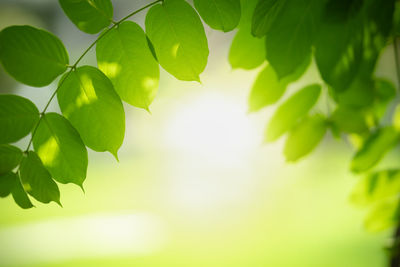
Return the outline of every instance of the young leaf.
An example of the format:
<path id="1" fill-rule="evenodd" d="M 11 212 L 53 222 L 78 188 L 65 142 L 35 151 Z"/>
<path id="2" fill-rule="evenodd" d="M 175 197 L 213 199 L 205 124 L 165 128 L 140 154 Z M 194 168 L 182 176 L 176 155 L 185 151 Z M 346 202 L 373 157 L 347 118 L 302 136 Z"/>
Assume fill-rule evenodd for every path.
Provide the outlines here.
<path id="1" fill-rule="evenodd" d="M 39 112 L 36 106 L 29 100 L 25 98 L 19 96 L 13 95 L 0 95 L 0 144 L 7 143 L 15 142 L 19 140 L 29 134 L 29 133 L 39 120 Z"/>
<path id="2" fill-rule="evenodd" d="M 284 150 L 284 154 L 287 161 L 292 162 L 296 161 L 302 157 L 310 153 L 320 142 L 326 133 L 327 125 L 325 118 L 319 115 L 317 115 L 310 117 L 306 118 L 299 123 L 294 129 L 290 131 L 285 144 Z"/>
<path id="3" fill-rule="evenodd" d="M 269 63 L 272 65 L 280 79 L 294 72 L 311 54 L 311 47 L 316 33 L 322 7 L 323 1 L 319 0 L 307 0 L 305 1 L 278 1 L 283 5 L 281 11 L 270 28 L 266 37 L 266 57 Z"/>
<path id="4" fill-rule="evenodd" d="M 252 34 L 257 37 L 262 37 L 266 35 L 270 30 L 273 24 L 278 17 L 286 1 L 287 0 L 259 0 L 255 9 L 254 14 L 252 20 Z"/>
<path id="5" fill-rule="evenodd" d="M 21 163 L 20 170 L 20 174 L 21 180 L 27 193 L 34 197 L 37 200 L 43 203 L 48 203 L 52 201 L 57 202 L 60 206 L 60 193 L 59 189 L 57 185 L 52 179 L 50 174 L 45 168 L 42 163 L 40 159 L 35 152 L 29 150 L 27 157 L 24 157 Z"/>
<path id="6" fill-rule="evenodd" d="M 369 137 L 366 141 L 361 149 L 356 153 L 351 162 L 351 170 L 354 172 L 362 172 L 366 171 L 371 168 L 380 161 L 386 152 L 396 144 L 399 140 L 400 134 L 392 127 L 385 127 L 378 130 Z"/>
<path id="7" fill-rule="evenodd" d="M 86 148 L 79 134 L 66 118 L 56 113 L 46 113 L 43 118 L 37 129 L 36 133 L 33 139 L 34 148 L 41 160 L 43 164 L 55 180 L 61 183 L 73 183 L 82 186 L 84 179 L 85 181 L 88 162 L 88 156 Z"/>
<path id="8" fill-rule="evenodd" d="M 113 15 L 113 8 L 112 4 L 110 0 L 58 0 L 63 10 L 70 20 L 82 31 L 91 34 L 97 33 L 106 27 L 111 23 Z"/>
<path id="9" fill-rule="evenodd" d="M 68 54 L 62 42 L 54 35 L 46 31 L 28 26 L 11 26 L 4 29 L 0 32 L 0 60 L 6 71 L 18 81 L 28 85 L 38 87 L 45 86 L 51 83 L 54 79 L 65 71 L 69 62 Z"/>
<path id="10" fill-rule="evenodd" d="M 16 177 L 15 173 L 11 172 L 10 172 L 0 175 L 0 197 L 3 198 L 7 197 L 12 191 L 14 186 L 16 182 Z"/>
<path id="11" fill-rule="evenodd" d="M 241 12 L 240 0 L 194 0 L 194 5 L 197 10 L 203 19 L 210 27 L 214 29 L 223 31 L 228 32 L 234 29 L 238 24 L 240 20 Z"/>
<path id="12" fill-rule="evenodd" d="M 363 45 L 363 26 L 361 6 L 362 1 L 336 0 L 330 0 L 326 5 L 318 36 L 315 42 L 315 57 L 318 68 L 322 77 L 328 84 L 332 86 L 335 91 L 343 91 L 347 89 L 357 74 L 362 61 Z"/>
<path id="13" fill-rule="evenodd" d="M 232 42 L 229 53 L 229 63 L 233 69 L 242 68 L 240 69 L 250 70 L 255 68 L 261 65 L 265 60 L 265 38 L 260 39 L 252 36 L 249 29 L 245 27 L 241 27 L 236 34 Z"/>
<path id="14" fill-rule="evenodd" d="M 355 187 L 350 197 L 351 201 L 356 204 L 362 206 L 366 206 L 396 195 L 400 193 L 400 170 L 384 170 L 382 171 L 376 172 L 368 175 L 362 178 Z"/>
<path id="15" fill-rule="evenodd" d="M 272 104 L 278 101 L 284 93 L 288 85 L 292 82 L 300 78 L 309 65 L 311 58 L 303 63 L 296 72 L 284 78 L 279 80 L 274 70 L 271 65 L 267 65 L 259 74 L 254 84 L 253 84 L 249 98 L 249 112 L 257 111 L 264 107 Z"/>
<path id="16" fill-rule="evenodd" d="M 96 68 L 89 66 L 84 66 L 78 68 L 65 78 L 65 80 L 57 93 L 57 99 L 63 114 L 78 131 L 84 143 L 90 148 L 98 152 L 109 151 L 117 158 L 117 152 L 123 142 L 125 130 L 125 116 L 123 106 L 119 97 L 115 91 L 111 82 L 101 71 Z"/>
<path id="17" fill-rule="evenodd" d="M 286 132 L 292 129 L 301 118 L 304 117 L 315 104 L 320 94 L 321 89 L 320 85 L 314 84 L 305 87 L 293 95 L 280 106 L 276 111 L 271 119 L 266 131 L 265 135 L 265 139 L 268 143 L 276 140 Z"/>
<path id="18" fill-rule="evenodd" d="M 127 21 L 122 23 L 116 28 L 112 30 L 99 41 L 96 48 L 97 59 L 99 68 L 104 72 L 112 82 L 116 91 L 120 95 L 121 99 L 134 106 L 147 110 L 154 99 L 157 92 L 159 80 L 159 67 L 151 53 L 144 32 L 135 22 Z"/>
<path id="19" fill-rule="evenodd" d="M 13 173 L 14 177 L 13 179 L 15 180 L 14 186 L 11 193 L 12 193 L 13 198 L 17 205 L 21 207 L 23 209 L 28 209 L 34 207 L 29 198 L 22 184 L 18 175 Z"/>
<path id="20" fill-rule="evenodd" d="M 7 173 L 11 171 L 16 167 L 18 166 L 21 160 L 22 156 L 22 151 L 18 148 L 17 147 L 5 144 L 1 144 L 0 147 L 0 175 Z"/>
<path id="21" fill-rule="evenodd" d="M 365 114 L 358 109 L 353 109 L 346 107 L 342 106 L 338 106 L 338 107 L 333 113 L 331 117 L 332 123 L 336 126 L 339 131 L 346 133 L 355 133 L 360 134 L 365 132 L 368 130 L 368 126 Z"/>
<path id="22" fill-rule="evenodd" d="M 146 28 L 146 33 L 154 46 L 159 62 L 164 69 L 180 80 L 189 81 L 200 81 L 199 75 L 205 69 L 209 52 L 206 35 L 201 21 L 196 12 L 185 0 L 165 0 L 162 5 L 155 5 L 148 11 L 145 22 Z"/>

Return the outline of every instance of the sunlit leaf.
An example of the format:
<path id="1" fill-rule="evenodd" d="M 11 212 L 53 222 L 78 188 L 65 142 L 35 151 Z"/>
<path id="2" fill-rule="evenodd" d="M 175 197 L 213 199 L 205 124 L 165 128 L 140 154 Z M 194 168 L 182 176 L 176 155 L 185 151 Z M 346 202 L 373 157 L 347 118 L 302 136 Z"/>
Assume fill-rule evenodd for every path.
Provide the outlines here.
<path id="1" fill-rule="evenodd" d="M 40 159 L 35 152 L 29 150 L 27 157 L 23 158 L 20 168 L 20 177 L 26 192 L 32 196 L 37 200 L 43 203 L 48 203 L 53 201 L 60 204 L 60 193 L 57 184 L 53 181 L 49 172 L 45 168 L 42 163 Z"/>
<path id="2" fill-rule="evenodd" d="M 361 149 L 357 152 L 351 162 L 351 170 L 354 172 L 362 172 L 366 171 L 371 168 L 378 163 L 388 150 L 390 149 L 399 141 L 400 135 L 393 127 L 385 127 L 380 129 L 379 129 L 368 138 Z"/>
<path id="3" fill-rule="evenodd" d="M 197 10 L 203 19 L 210 27 L 214 29 L 223 31 L 228 32 L 234 29 L 238 24 L 240 20 L 241 11 L 240 0 L 194 0 L 194 5 Z"/>
<path id="4" fill-rule="evenodd" d="M 99 41 L 96 48 L 97 61 L 99 67 L 113 83 L 115 89 L 122 99 L 128 103 L 137 107 L 148 109 L 155 97 L 157 92 L 159 80 L 159 67 L 151 53 L 143 30 L 135 22 L 127 21 L 122 23 L 116 28 L 112 30 Z"/>
<path id="5" fill-rule="evenodd" d="M 254 37 L 251 33 L 251 20 L 254 9 L 257 3 L 257 0 L 242 0 L 241 3 L 242 10 L 242 14 L 238 32 L 236 34 L 232 42 L 229 53 L 229 62 L 232 68 L 235 69 L 239 68 L 248 70 L 253 69 L 261 65 L 265 60 L 265 38 L 260 38 Z"/>
<path id="6" fill-rule="evenodd" d="M 11 26 L 4 29 L 0 33 L 0 60 L 6 71 L 18 81 L 31 86 L 41 87 L 50 84 L 54 79 L 65 71 L 69 62 L 68 54 L 62 42 L 54 35 L 46 31 L 28 26 Z"/>
<path id="7" fill-rule="evenodd" d="M 145 20 L 146 32 L 155 49 L 158 60 L 162 67 L 178 79 L 188 81 L 200 81 L 199 75 L 206 67 L 209 52 L 207 40 L 203 26 L 201 21 L 195 10 L 184 0 L 165 0 L 162 4 L 153 6 L 148 12 Z"/>
<path id="8" fill-rule="evenodd" d="M 399 218 L 400 217 L 399 210 L 399 197 L 395 196 L 384 200 L 376 204 L 369 213 L 365 221 L 365 225 L 366 229 L 372 232 L 376 232 L 384 230 L 394 226 L 398 224 Z"/>
<path id="9" fill-rule="evenodd" d="M 254 14 L 252 20 L 252 34 L 257 37 L 262 37 L 266 35 L 270 30 L 273 24 L 280 14 L 281 10 L 285 4 L 286 0 L 259 0 L 255 9 Z"/>
<path id="10" fill-rule="evenodd" d="M 24 209 L 28 209 L 34 207 L 29 198 L 22 184 L 21 183 L 19 176 L 13 173 L 14 178 L 15 182 L 14 186 L 11 193 L 12 193 L 13 198 L 17 205 Z"/>
<path id="11" fill-rule="evenodd" d="M 331 119 L 332 123 L 336 126 L 339 131 L 346 133 L 356 133 L 360 134 L 365 132 L 368 130 L 368 126 L 366 116 L 363 112 L 358 109 L 354 109 L 342 106 L 338 106 L 338 107 L 332 114 Z"/>
<path id="12" fill-rule="evenodd" d="M 351 195 L 351 201 L 358 205 L 365 206 L 396 195 L 400 193 L 400 170 L 384 170 L 382 171 L 376 172 L 368 175 L 360 179 L 360 180 L 354 189 Z"/>
<path id="13" fill-rule="evenodd" d="M 272 65 L 280 79 L 294 72 L 311 54 L 311 49 L 315 36 L 323 2 L 320 0 L 308 0 L 304 1 L 278 1 L 283 5 L 278 15 L 270 28 L 266 37 L 266 57 L 269 63 Z"/>
<path id="14" fill-rule="evenodd" d="M 39 112 L 35 105 L 29 100 L 25 98 L 19 96 L 13 95 L 0 95 L 0 144 L 4 143 L 8 143 L 15 142 L 29 134 L 29 133 L 36 124 L 39 119 Z"/>
<path id="15" fill-rule="evenodd" d="M 84 66 L 78 68 L 69 75 L 68 75 L 57 93 L 58 102 L 63 114 L 78 131 L 84 143 L 90 148 L 96 151 L 109 151 L 117 157 L 117 152 L 123 142 L 125 130 L 125 118 L 124 111 L 121 100 L 115 91 L 111 82 L 101 71 L 96 68 L 89 66 Z"/>
<path id="16" fill-rule="evenodd" d="M 254 84 L 253 84 L 249 98 L 249 111 L 257 111 L 264 107 L 272 104 L 278 101 L 284 93 L 288 85 L 292 82 L 298 79 L 304 72 L 307 68 L 310 62 L 310 59 L 301 65 L 298 70 L 294 73 L 284 78 L 279 80 L 274 70 L 271 65 L 267 65 L 258 75 Z"/>
<path id="17" fill-rule="evenodd" d="M 276 111 L 271 119 L 266 131 L 265 136 L 265 141 L 270 142 L 276 140 L 286 132 L 292 129 L 301 118 L 304 117 L 315 104 L 320 94 L 321 89 L 320 85 L 314 84 L 305 87 L 293 95 L 280 106 Z"/>
<path id="18" fill-rule="evenodd" d="M 311 117 L 306 118 L 299 123 L 296 127 L 289 132 L 285 145 L 284 149 L 284 153 L 286 160 L 292 162 L 296 161 L 301 158 L 313 151 L 314 149 L 320 142 L 326 133 L 327 127 L 326 119 L 320 115 L 316 115 Z"/>
<path id="19" fill-rule="evenodd" d="M 112 4 L 110 0 L 58 0 L 63 10 L 68 17 L 78 28 L 84 32 L 91 34 L 97 33 L 110 24 L 112 20 L 113 14 L 113 8 Z"/>
<path id="20" fill-rule="evenodd" d="M 44 165 L 54 179 L 61 183 L 73 183 L 82 186 L 84 179 L 85 181 L 88 162 L 88 156 L 86 148 L 79 134 L 67 119 L 56 113 L 46 113 L 43 118 L 33 139 L 34 148 Z"/>
<path id="21" fill-rule="evenodd" d="M 11 171 L 16 167 L 17 167 L 21 160 L 22 156 L 22 151 L 18 148 L 17 147 L 5 144 L 1 144 L 0 147 L 0 175 L 7 173 Z"/>
<path id="22" fill-rule="evenodd" d="M 12 172 L 7 172 L 9 173 L 1 174 L 0 177 L 0 197 L 3 198 L 8 196 L 12 191 L 15 185 L 17 176 Z"/>

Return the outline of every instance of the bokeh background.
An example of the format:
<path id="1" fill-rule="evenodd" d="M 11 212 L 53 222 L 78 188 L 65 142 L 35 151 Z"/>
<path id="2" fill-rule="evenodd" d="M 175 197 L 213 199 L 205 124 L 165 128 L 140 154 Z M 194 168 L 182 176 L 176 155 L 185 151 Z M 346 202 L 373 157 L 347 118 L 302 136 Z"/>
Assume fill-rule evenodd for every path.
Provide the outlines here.
<path id="1" fill-rule="evenodd" d="M 45 206 L 35 201 L 36 208 L 25 210 L 18 208 L 10 197 L 0 200 L 0 266 L 42 267 L 47 266 L 70 266 L 203 267 L 314 266 L 351 267 L 386 266 L 384 246 L 391 232 L 367 233 L 363 226 L 364 211 L 353 206 L 349 200 L 349 195 L 358 178 L 347 171 L 353 150 L 348 143 L 328 136 L 312 155 L 296 164 L 286 164 L 282 154 L 282 141 L 266 145 L 262 143 L 264 128 L 273 111 L 271 107 L 258 113 L 248 113 L 247 98 L 257 71 L 232 70 L 227 59 L 230 44 L 234 33 L 220 33 L 206 27 L 210 50 L 209 63 L 201 78 L 202 84 L 178 81 L 162 70 L 158 95 L 151 107 L 151 113 L 126 105 L 126 135 L 117 163 L 111 154 L 89 151 L 89 166 L 87 178 L 84 184 L 85 193 L 75 185 L 60 185 L 62 208 L 53 203 Z M 75 61 L 96 37 L 81 32 L 68 20 L 55 0 L 0 0 L 0 29 L 12 24 L 28 24 L 49 30 L 59 36 L 69 52 L 71 62 Z M 31 99 L 42 110 L 57 84 L 43 88 L 32 88 L 18 84 L 0 68 L 0 93 L 20 94 Z M 395 81 L 394 58 L 392 48 L 388 46 L 380 60 L 376 75 Z M 145 0 L 129 1 L 113 0 L 116 20 L 151 1 Z M 300 86 L 319 79 L 312 65 L 306 75 L 288 89 L 293 91 Z M 96 65 L 94 50 L 85 57 L 82 64 Z M 394 165 L 395 152 L 389 154 L 381 165 Z M 131 19 L 143 26 L 145 11 Z M 59 110 L 55 98 L 50 107 L 54 112 Z M 22 147 L 26 146 L 26 139 L 16 144 Z M 324 103 L 317 107 L 324 112 Z"/>

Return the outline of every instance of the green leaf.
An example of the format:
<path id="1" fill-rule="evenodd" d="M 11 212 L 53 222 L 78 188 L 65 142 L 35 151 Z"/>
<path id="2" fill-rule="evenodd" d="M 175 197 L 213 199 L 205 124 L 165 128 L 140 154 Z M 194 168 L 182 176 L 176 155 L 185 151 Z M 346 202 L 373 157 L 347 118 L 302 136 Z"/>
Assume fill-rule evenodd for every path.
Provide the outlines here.
<path id="1" fill-rule="evenodd" d="M 37 154 L 33 151 L 29 151 L 27 157 L 23 158 L 20 168 L 20 174 L 21 180 L 27 193 L 34 197 L 37 200 L 43 203 L 48 203 L 53 201 L 61 205 L 60 200 L 60 192 L 58 187 L 51 177 L 50 173 L 46 170 Z"/>
<path id="2" fill-rule="evenodd" d="M 346 107 L 342 106 L 338 106 L 338 107 L 332 114 L 331 119 L 332 123 L 336 126 L 339 131 L 346 133 L 355 133 L 360 134 L 368 131 L 368 126 L 366 116 L 363 112 L 358 109 L 353 109 Z"/>
<path id="3" fill-rule="evenodd" d="M 112 30 L 99 41 L 96 48 L 97 59 L 99 68 L 104 72 L 112 82 L 116 91 L 120 95 L 121 99 L 134 106 L 147 109 L 154 99 L 157 92 L 159 80 L 159 67 L 150 50 L 143 30 L 134 22 L 127 21 L 122 23 L 116 28 Z"/>
<path id="4" fill-rule="evenodd" d="M 194 5 L 197 10 L 203 19 L 210 27 L 214 29 L 223 31 L 228 32 L 234 29 L 238 25 L 240 20 L 241 12 L 240 0 L 194 0 Z"/>
<path id="5" fill-rule="evenodd" d="M 368 170 L 378 163 L 388 150 L 392 148 L 399 140 L 400 134 L 392 127 L 385 127 L 379 129 L 375 132 L 368 138 L 361 149 L 356 153 L 351 162 L 351 170 L 354 172 L 363 172 Z"/>
<path id="6" fill-rule="evenodd" d="M 304 117 L 315 104 L 317 101 L 320 94 L 321 89 L 320 85 L 314 84 L 305 87 L 293 95 L 280 106 L 276 111 L 271 119 L 266 131 L 265 136 L 265 141 L 270 142 L 274 141 L 280 137 L 286 132 L 292 129 L 297 123 L 300 119 Z"/>
<path id="7" fill-rule="evenodd" d="M 109 79 L 98 69 L 90 66 L 84 66 L 78 68 L 67 76 L 65 76 L 65 80 L 62 84 L 57 93 L 57 99 L 63 114 L 78 131 L 84 143 L 90 148 L 98 152 L 109 151 L 117 158 L 117 153 L 124 139 L 125 127 L 125 116 L 122 103 L 113 86 Z"/>
<path id="8" fill-rule="evenodd" d="M 400 193 L 400 170 L 385 170 L 377 172 L 368 175 L 364 177 L 358 182 L 353 191 L 350 197 L 351 201 L 356 204 L 362 206 L 366 206 L 396 195 Z"/>
<path id="9" fill-rule="evenodd" d="M 334 89 L 333 91 L 336 95 L 336 101 L 341 105 L 356 109 L 371 106 L 374 100 L 374 83 L 372 79 L 368 78 L 356 77 L 345 91 L 339 91 Z"/>
<path id="10" fill-rule="evenodd" d="M 257 0 L 241 0 L 242 13 L 241 20 L 239 25 L 239 29 L 234 38 L 231 45 L 229 53 L 229 63 L 233 69 L 242 68 L 240 69 L 250 70 L 255 68 L 261 65 L 265 60 L 265 38 L 258 38 L 254 37 L 251 33 L 251 20 L 255 7 L 257 3 Z"/>
<path id="11" fill-rule="evenodd" d="M 270 28 L 266 37 L 266 57 L 269 63 L 272 65 L 280 79 L 294 72 L 311 54 L 311 49 L 317 29 L 323 1 L 319 0 L 307 0 L 303 1 L 278 1 L 283 5 L 279 14 Z"/>
<path id="12" fill-rule="evenodd" d="M 16 167 L 18 166 L 21 160 L 22 156 L 22 151 L 18 148 L 17 147 L 6 144 L 1 144 L 0 147 L 0 175 L 7 173 L 11 171 Z"/>
<path id="13" fill-rule="evenodd" d="M 54 79 L 65 71 L 69 62 L 68 54 L 62 42 L 54 35 L 46 31 L 28 26 L 11 26 L 4 29 L 0 32 L 0 60 L 6 71 L 18 81 L 31 86 L 40 87 L 50 84 Z"/>
<path id="14" fill-rule="evenodd" d="M 311 117 L 306 118 L 299 123 L 294 129 L 290 131 L 285 143 L 284 152 L 285 157 L 287 161 L 292 162 L 296 161 L 301 158 L 310 153 L 320 142 L 324 136 L 326 132 L 327 128 L 327 124 L 325 118 L 320 115 L 316 115 Z"/>
<path id="15" fill-rule="evenodd" d="M 201 21 L 196 12 L 188 3 L 183 0 L 165 0 L 162 5 L 155 5 L 148 11 L 145 22 L 146 28 L 146 33 L 154 46 L 159 62 L 164 69 L 180 80 L 189 81 L 200 81 L 199 75 L 205 69 L 209 52 L 206 35 Z"/>
<path id="16" fill-rule="evenodd" d="M 375 93 L 377 100 L 384 103 L 389 101 L 393 99 L 396 95 L 396 90 L 392 82 L 389 81 L 385 79 L 379 79 L 379 78 L 375 80 L 375 86 L 374 84 Z"/>
<path id="17" fill-rule="evenodd" d="M 12 191 L 15 185 L 17 176 L 12 172 L 8 172 L 8 173 L 0 175 L 0 197 L 3 198 L 7 197 Z"/>
<path id="18" fill-rule="evenodd" d="M 39 112 L 36 106 L 29 100 L 25 98 L 19 96 L 13 95 L 0 95 L 0 144 L 4 143 L 8 143 L 15 142 L 26 136 L 33 128 L 36 124 L 39 119 Z"/>
<path id="19" fill-rule="evenodd" d="M 242 68 L 240 69 L 250 70 L 255 68 L 261 65 L 265 60 L 265 39 L 260 39 L 252 36 L 249 29 L 244 27 L 239 29 L 234 38 L 231 45 L 229 53 L 229 63 L 233 69 Z"/>
<path id="20" fill-rule="evenodd" d="M 365 225 L 366 229 L 372 232 L 376 232 L 384 230 L 394 226 L 398 224 L 399 218 L 400 217 L 399 210 L 399 197 L 395 196 L 384 200 L 376 204 L 369 213 L 365 221 Z"/>
<path id="21" fill-rule="evenodd" d="M 292 82 L 297 80 L 302 75 L 309 65 L 311 58 L 303 63 L 296 72 L 284 78 L 279 80 L 274 70 L 271 65 L 267 65 L 259 74 L 256 79 L 255 83 L 253 84 L 249 98 L 249 112 L 257 111 L 264 107 L 275 103 L 281 98 L 285 91 L 288 85 Z"/>
<path id="22" fill-rule="evenodd" d="M 113 15 L 113 8 L 112 4 L 110 0 L 58 0 L 63 10 L 70 20 L 82 31 L 91 34 L 97 33 L 106 27 L 111 23 Z"/>
<path id="23" fill-rule="evenodd" d="M 19 176 L 13 173 L 15 182 L 14 186 L 11 193 L 12 193 L 13 198 L 17 205 L 24 209 L 28 209 L 34 207 L 29 198 L 20 180 Z"/>
<path id="24" fill-rule="evenodd" d="M 43 164 L 55 180 L 61 183 L 73 183 L 82 187 L 84 179 L 85 181 L 88 162 L 88 156 L 86 148 L 79 134 L 66 118 L 56 113 L 46 113 L 43 118 L 37 129 L 36 133 L 33 139 L 34 148 L 41 160 Z"/>
<path id="25" fill-rule="evenodd" d="M 262 37 L 266 35 L 270 30 L 273 24 L 279 16 L 282 9 L 286 2 L 286 0 L 259 0 L 255 9 L 254 14 L 252 20 L 252 34 L 257 37 Z"/>

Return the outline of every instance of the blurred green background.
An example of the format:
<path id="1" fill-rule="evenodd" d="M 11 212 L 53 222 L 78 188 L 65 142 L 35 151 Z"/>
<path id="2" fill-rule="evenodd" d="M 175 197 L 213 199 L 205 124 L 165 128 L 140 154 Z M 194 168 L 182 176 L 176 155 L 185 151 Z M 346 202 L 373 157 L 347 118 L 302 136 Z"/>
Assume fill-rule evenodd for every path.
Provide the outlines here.
<path id="1" fill-rule="evenodd" d="M 62 208 L 53 203 L 48 205 L 36 203 L 36 208 L 28 210 L 19 209 L 10 197 L 0 202 L 0 266 L 135 266 L 139 267 L 156 266 L 212 267 L 303 266 L 351 267 L 386 266 L 384 246 L 390 232 L 368 234 L 361 225 L 366 211 L 355 208 L 349 201 L 349 195 L 358 178 L 349 174 L 348 165 L 353 152 L 349 144 L 327 137 L 313 154 L 295 165 L 286 163 L 282 155 L 282 142 L 266 145 L 262 144 L 264 126 L 274 110 L 270 109 L 254 114 L 247 114 L 247 94 L 257 71 L 230 70 L 227 57 L 233 33 L 223 34 L 206 28 L 210 49 L 209 63 L 201 78 L 202 84 L 177 81 L 162 70 L 159 94 L 150 108 L 151 113 L 126 105 L 126 137 L 117 163 L 111 154 L 89 152 L 89 167 L 84 193 L 75 185 L 60 185 Z M 80 32 L 63 14 L 55 0 L 0 0 L 0 28 L 13 24 L 29 24 L 48 29 L 59 36 L 66 45 L 73 63 L 95 37 Z M 15 93 L 31 98 L 41 110 L 54 89 L 54 85 L 44 88 L 30 88 L 17 84 L 0 69 L 0 93 Z M 377 74 L 394 81 L 393 52 L 389 47 L 382 56 Z M 115 18 L 119 18 L 150 1 L 120 1 L 114 1 Z M 317 78 L 312 66 L 303 79 L 289 89 L 290 90 Z M 96 64 L 93 50 L 85 59 L 83 64 Z M 145 12 L 132 19 L 143 26 Z M 55 100 L 51 106 L 52 110 L 59 111 Z M 16 144 L 24 148 L 27 139 Z"/>

